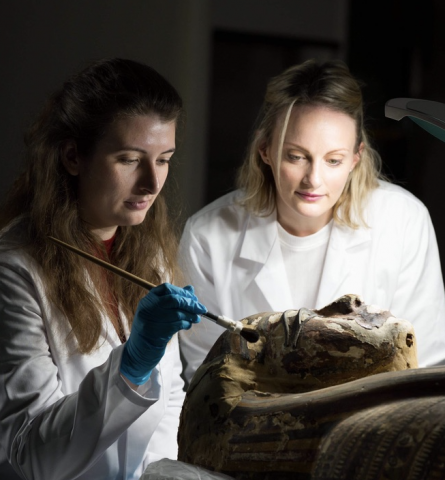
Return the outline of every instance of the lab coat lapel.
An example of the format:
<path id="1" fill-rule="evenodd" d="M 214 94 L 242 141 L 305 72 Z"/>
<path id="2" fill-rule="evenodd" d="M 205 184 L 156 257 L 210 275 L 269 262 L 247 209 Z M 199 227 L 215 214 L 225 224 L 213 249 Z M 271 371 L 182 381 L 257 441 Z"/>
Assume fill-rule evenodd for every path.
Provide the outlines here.
<path id="1" fill-rule="evenodd" d="M 102 320 L 101 325 L 101 338 L 100 342 L 102 345 L 102 338 L 104 342 L 110 344 L 112 348 L 116 348 L 118 346 L 122 344 L 118 334 L 115 329 L 111 320 L 108 316 L 103 313 L 101 313 Z M 120 306 L 118 306 L 124 332 L 125 337 L 128 339 L 130 332 L 128 328 L 128 322 Z M 86 274 L 86 281 L 98 302 L 100 302 L 100 297 L 95 287 L 89 274 Z M 106 311 L 102 304 L 102 312 Z"/>
<path id="2" fill-rule="evenodd" d="M 358 270 L 362 271 L 364 267 L 362 260 L 367 260 L 369 253 L 365 243 L 370 243 L 371 237 L 370 230 L 366 228 L 360 228 L 356 230 L 346 227 L 340 226 L 334 222 L 327 250 L 316 303 L 316 308 L 321 308 L 345 294 L 354 293 L 357 289 L 361 290 L 361 285 L 357 285 L 358 278 L 354 278 L 354 271 Z M 351 252 L 361 247 L 365 247 L 360 250 L 360 255 L 351 255 Z"/>
<path id="3" fill-rule="evenodd" d="M 244 240 L 241 248 L 240 257 L 258 263 L 258 268 L 252 270 L 252 275 L 246 286 L 246 293 L 250 290 L 258 291 L 259 289 L 266 302 L 265 307 L 272 311 L 279 311 L 282 305 L 292 305 L 292 299 L 287 279 L 287 275 L 281 252 L 276 222 L 276 212 L 267 217 L 250 216 Z"/>

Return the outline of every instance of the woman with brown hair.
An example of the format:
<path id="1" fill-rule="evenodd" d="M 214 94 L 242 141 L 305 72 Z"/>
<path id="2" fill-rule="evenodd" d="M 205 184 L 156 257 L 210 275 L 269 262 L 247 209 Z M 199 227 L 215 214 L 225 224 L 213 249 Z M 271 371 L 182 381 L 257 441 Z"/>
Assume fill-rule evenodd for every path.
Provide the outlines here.
<path id="1" fill-rule="evenodd" d="M 98 60 L 69 79 L 48 101 L 26 136 L 26 162 L 24 170 L 15 183 L 0 213 L 0 436 L 0 478 L 5 479 L 138 479 L 148 463 L 161 458 L 176 458 L 179 415 L 184 395 L 177 337 L 178 330 L 190 328 L 207 309 L 198 302 L 192 287 L 179 288 L 165 282 L 178 282 L 176 260 L 176 237 L 170 220 L 163 188 L 175 148 L 175 133 L 182 116 L 182 102 L 176 90 L 155 70 L 138 62 L 122 59 Z M 147 293 L 144 289 L 111 274 L 51 242 L 50 235 L 160 286 Z"/>
<path id="2" fill-rule="evenodd" d="M 214 312 L 222 312 L 237 320 L 259 312 L 281 311 L 303 307 L 314 309 L 323 307 L 345 294 L 358 294 L 368 304 L 373 304 L 411 322 L 416 330 L 420 366 L 440 365 L 445 359 L 445 295 L 435 234 L 427 209 L 421 202 L 406 190 L 387 181 L 380 175 L 380 157 L 370 144 L 364 125 L 363 102 L 360 85 L 341 61 L 320 62 L 310 60 L 288 69 L 270 81 L 249 148 L 238 177 L 238 189 L 209 204 L 188 220 L 180 244 L 180 259 L 188 278 L 193 284 L 200 299 Z M 222 330 L 217 325 L 202 325 L 179 336 L 189 380 Z"/>

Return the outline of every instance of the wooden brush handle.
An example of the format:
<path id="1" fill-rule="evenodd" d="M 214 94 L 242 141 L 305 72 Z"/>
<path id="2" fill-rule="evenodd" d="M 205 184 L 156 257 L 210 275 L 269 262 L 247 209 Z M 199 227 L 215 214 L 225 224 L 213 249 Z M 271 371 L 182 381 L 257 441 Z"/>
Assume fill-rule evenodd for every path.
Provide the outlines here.
<path id="1" fill-rule="evenodd" d="M 150 290 L 157 286 L 124 270 L 98 258 L 62 241 L 51 236 L 47 237 L 54 242 L 95 263 L 122 277 L 127 279 L 132 282 L 148 290 Z"/>

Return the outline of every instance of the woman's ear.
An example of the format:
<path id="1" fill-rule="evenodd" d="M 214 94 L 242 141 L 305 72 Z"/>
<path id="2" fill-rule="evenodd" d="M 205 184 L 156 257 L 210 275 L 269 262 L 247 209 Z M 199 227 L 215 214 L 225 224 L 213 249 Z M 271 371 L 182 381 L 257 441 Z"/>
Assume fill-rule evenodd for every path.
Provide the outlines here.
<path id="1" fill-rule="evenodd" d="M 78 155 L 76 142 L 73 140 L 68 140 L 62 144 L 61 151 L 61 157 L 62 163 L 70 175 L 77 176 L 79 173 L 79 155 Z"/>
<path id="2" fill-rule="evenodd" d="M 364 143 L 362 142 L 359 146 L 357 151 L 354 155 L 351 172 L 352 171 L 360 160 L 364 149 Z"/>
<path id="3" fill-rule="evenodd" d="M 258 151 L 264 163 L 271 165 L 271 161 L 269 157 L 268 148 L 266 142 L 262 142 L 259 147 Z"/>

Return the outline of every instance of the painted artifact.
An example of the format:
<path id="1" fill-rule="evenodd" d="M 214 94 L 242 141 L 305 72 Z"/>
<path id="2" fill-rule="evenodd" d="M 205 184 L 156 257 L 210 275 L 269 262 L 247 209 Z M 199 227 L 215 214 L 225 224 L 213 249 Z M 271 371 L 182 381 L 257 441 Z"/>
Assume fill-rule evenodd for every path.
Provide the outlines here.
<path id="1" fill-rule="evenodd" d="M 436 396 L 444 393 L 443 368 L 417 369 L 416 340 L 412 325 L 406 320 L 395 318 L 391 313 L 366 304 L 357 295 L 346 295 L 320 310 L 303 309 L 253 315 L 242 321 L 259 332 L 260 340 L 253 344 L 228 332 L 222 334 L 193 378 L 182 411 L 179 432 L 179 460 L 230 475 L 238 480 L 302 479 L 441 478 L 406 475 L 414 463 L 423 468 L 427 458 L 424 438 L 431 438 L 431 431 L 438 428 L 434 438 L 440 437 L 445 429 L 444 401 Z M 436 463 L 444 459 L 445 449 L 436 444 Z M 417 431 L 409 422 L 421 416 L 422 432 Z M 368 463 L 362 468 L 364 457 Z"/>

